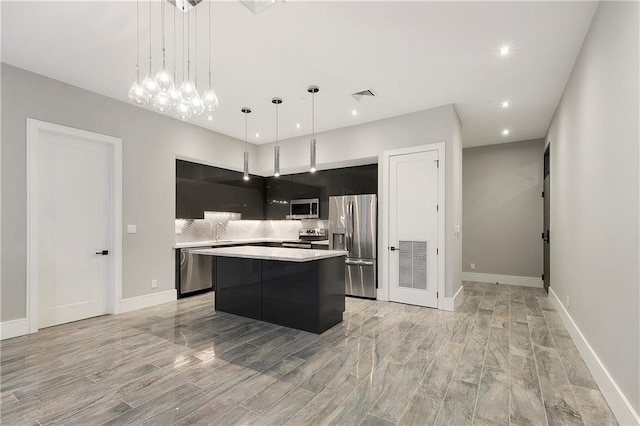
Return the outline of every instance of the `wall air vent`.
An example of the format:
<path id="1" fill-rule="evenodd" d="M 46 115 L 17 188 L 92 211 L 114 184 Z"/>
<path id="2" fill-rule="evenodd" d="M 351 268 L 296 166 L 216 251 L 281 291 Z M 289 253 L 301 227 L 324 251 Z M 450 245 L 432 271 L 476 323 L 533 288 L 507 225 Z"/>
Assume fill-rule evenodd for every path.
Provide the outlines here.
<path id="1" fill-rule="evenodd" d="M 364 97 L 369 97 L 374 98 L 372 97 L 377 97 L 377 95 L 372 89 L 369 89 L 354 93 L 351 95 L 358 101 L 359 101 Z"/>

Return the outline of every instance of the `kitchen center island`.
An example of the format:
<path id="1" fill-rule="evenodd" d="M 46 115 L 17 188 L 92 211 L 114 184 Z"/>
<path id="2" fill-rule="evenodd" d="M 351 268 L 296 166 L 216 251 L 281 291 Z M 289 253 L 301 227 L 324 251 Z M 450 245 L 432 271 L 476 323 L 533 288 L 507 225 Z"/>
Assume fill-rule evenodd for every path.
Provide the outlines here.
<path id="1" fill-rule="evenodd" d="M 322 333 L 342 321 L 345 307 L 345 261 L 346 251 L 246 246 L 191 250 L 192 254 L 214 256 L 215 309 L 221 311 L 315 333 Z"/>

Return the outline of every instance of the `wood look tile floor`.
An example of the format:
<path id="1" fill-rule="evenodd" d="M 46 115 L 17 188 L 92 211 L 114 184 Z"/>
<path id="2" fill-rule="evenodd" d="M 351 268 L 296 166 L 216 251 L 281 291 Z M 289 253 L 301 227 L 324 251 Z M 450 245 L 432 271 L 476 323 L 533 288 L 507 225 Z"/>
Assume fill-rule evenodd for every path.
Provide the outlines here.
<path id="1" fill-rule="evenodd" d="M 548 298 L 541 289 L 468 282 L 464 284 L 464 303 L 458 312 L 452 313 L 406 305 L 349 298 L 343 322 L 320 336 L 214 311 L 211 293 L 117 316 L 106 316 L 44 329 L 34 334 L 1 342 L 0 421 L 3 425 L 58 424 L 97 425 L 151 424 L 155 425 L 192 424 L 280 424 L 303 425 L 317 424 L 362 425 L 495 424 L 532 425 L 580 424 L 593 425 L 617 424 L 612 413 Z"/>

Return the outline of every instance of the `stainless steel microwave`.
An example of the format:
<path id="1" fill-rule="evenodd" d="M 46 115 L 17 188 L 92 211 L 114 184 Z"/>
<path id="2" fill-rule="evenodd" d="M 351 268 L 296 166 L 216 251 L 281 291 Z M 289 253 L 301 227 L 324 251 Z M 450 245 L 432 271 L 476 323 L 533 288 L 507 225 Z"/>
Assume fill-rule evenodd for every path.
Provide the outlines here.
<path id="1" fill-rule="evenodd" d="M 290 217 L 293 219 L 319 218 L 319 198 L 314 199 L 303 199 L 291 200 L 290 207 Z"/>

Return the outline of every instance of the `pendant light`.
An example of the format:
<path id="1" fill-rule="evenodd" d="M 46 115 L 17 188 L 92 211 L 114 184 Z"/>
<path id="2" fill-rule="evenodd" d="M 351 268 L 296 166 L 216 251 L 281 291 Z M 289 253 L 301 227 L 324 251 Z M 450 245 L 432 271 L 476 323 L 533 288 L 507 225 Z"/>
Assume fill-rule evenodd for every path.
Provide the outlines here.
<path id="1" fill-rule="evenodd" d="M 205 110 L 205 108 L 201 98 L 200 97 L 197 90 L 198 80 L 198 8 L 195 8 L 195 32 L 194 39 L 195 45 L 194 54 L 195 64 L 194 95 L 191 101 L 191 108 L 194 115 L 197 116 L 201 115 Z"/>
<path id="2" fill-rule="evenodd" d="M 212 85 L 212 74 L 211 59 L 213 55 L 211 45 L 212 45 L 211 28 L 211 5 L 212 1 L 210 0 L 208 3 L 209 21 L 208 29 L 209 39 L 209 48 L 208 83 L 208 88 L 203 95 L 203 103 L 206 111 L 211 113 L 217 109 L 219 105 L 219 101 L 216 93 Z M 208 119 L 212 119 L 211 115 L 209 115 Z"/>
<path id="3" fill-rule="evenodd" d="M 248 182 L 249 178 L 249 163 L 248 142 L 248 129 L 247 125 L 248 121 L 248 114 L 251 113 L 251 109 L 247 107 L 243 107 L 241 110 L 245 115 L 245 149 L 244 153 L 243 172 L 243 179 Z"/>
<path id="4" fill-rule="evenodd" d="M 179 102 L 176 107 L 176 116 L 180 119 L 186 121 L 191 117 L 191 109 L 189 100 L 185 99 L 183 95 L 183 90 L 187 82 L 190 84 L 187 80 L 188 80 L 188 73 L 185 80 L 185 63 L 184 59 L 185 45 L 185 14 L 183 14 L 182 25 L 181 29 L 182 31 L 182 79 L 183 81 L 180 87 L 179 92 Z"/>
<path id="5" fill-rule="evenodd" d="M 162 52 L 162 67 L 156 75 L 155 82 L 158 88 L 158 92 L 154 98 L 153 105 L 155 110 L 162 113 L 168 113 L 172 106 L 171 102 L 170 93 L 174 86 L 174 82 L 172 76 L 166 68 L 165 28 L 165 2 L 161 1 L 161 40 L 162 44 L 161 48 Z"/>
<path id="6" fill-rule="evenodd" d="M 139 2 L 140 1 L 136 0 L 136 17 L 137 39 L 136 71 L 137 75 L 136 80 L 132 85 L 128 94 L 129 100 L 134 103 L 138 105 L 143 105 L 147 103 L 148 99 L 144 90 L 140 83 L 139 51 L 140 43 L 139 18 Z"/>
<path id="7" fill-rule="evenodd" d="M 152 0 L 150 0 L 149 3 L 149 66 L 148 73 L 143 80 L 142 85 L 149 99 L 153 99 L 159 90 L 152 72 L 152 46 L 151 42 L 152 36 Z"/>
<path id="8" fill-rule="evenodd" d="M 310 172 L 313 173 L 316 171 L 316 149 L 315 126 L 315 94 L 318 93 L 319 89 L 317 86 L 308 86 L 308 92 L 312 94 L 312 137 L 310 143 Z"/>
<path id="9" fill-rule="evenodd" d="M 176 8 L 174 6 L 173 11 L 173 79 L 174 83 L 173 86 L 169 92 L 169 96 L 171 104 L 173 108 L 178 108 L 182 100 L 177 83 L 176 59 L 177 55 L 176 42 L 176 20 L 175 16 L 176 12 Z"/>
<path id="10" fill-rule="evenodd" d="M 187 74 L 180 87 L 180 94 L 183 100 L 183 101 L 187 103 L 189 108 L 191 107 L 191 103 L 197 93 L 194 84 L 190 80 L 190 17 L 188 12 L 187 14 L 187 63 L 186 61 L 187 69 Z"/>
<path id="11" fill-rule="evenodd" d="M 272 99 L 272 103 L 276 105 L 276 142 L 274 148 L 274 176 L 279 178 L 280 174 L 279 142 L 278 133 L 279 120 L 278 113 L 279 105 L 283 102 L 281 98 L 276 97 Z"/>

